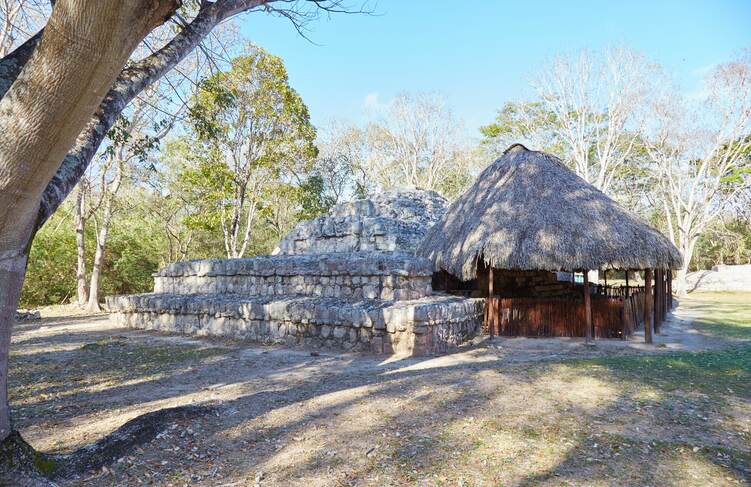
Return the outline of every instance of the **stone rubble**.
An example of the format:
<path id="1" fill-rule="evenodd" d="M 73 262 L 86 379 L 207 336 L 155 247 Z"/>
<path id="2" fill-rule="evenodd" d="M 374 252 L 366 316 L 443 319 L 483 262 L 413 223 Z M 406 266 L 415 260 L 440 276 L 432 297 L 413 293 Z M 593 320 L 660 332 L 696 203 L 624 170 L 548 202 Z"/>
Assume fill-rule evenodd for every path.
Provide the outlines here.
<path id="1" fill-rule="evenodd" d="M 299 223 L 280 243 L 274 254 L 283 254 L 376 251 L 414 251 L 428 229 L 439 220 L 446 210 L 448 201 L 436 192 L 417 189 L 410 190 L 392 190 L 379 193 L 370 199 L 358 200 L 337 205 L 327 214 L 312 220 Z"/>
<path id="2" fill-rule="evenodd" d="M 15 321 L 33 321 L 41 319 L 41 314 L 39 310 L 17 310 L 15 314 Z"/>

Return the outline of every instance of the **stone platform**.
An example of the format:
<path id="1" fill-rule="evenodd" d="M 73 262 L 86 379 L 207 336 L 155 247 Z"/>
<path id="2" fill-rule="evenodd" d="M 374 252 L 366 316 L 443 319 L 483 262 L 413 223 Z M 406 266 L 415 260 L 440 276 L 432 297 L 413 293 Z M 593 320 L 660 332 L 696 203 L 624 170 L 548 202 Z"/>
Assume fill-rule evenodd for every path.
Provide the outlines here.
<path id="1" fill-rule="evenodd" d="M 298 295 L 339 298 L 396 300 L 417 299 L 430 295 L 432 270 L 429 261 L 402 252 L 358 252 L 354 253 L 338 253 L 265 256 L 252 258 L 220 260 L 199 260 L 174 263 L 155 273 L 154 293 L 205 294 L 229 293 L 250 296 L 275 296 Z"/>
<path id="2" fill-rule="evenodd" d="M 474 336 L 482 318 L 484 300 L 438 295 L 407 301 L 361 300 L 304 296 L 248 296 L 228 294 L 190 295 L 150 293 L 138 295 L 109 297 L 107 302 L 119 323 L 129 327 L 197 335 L 225 336 L 269 344 L 280 343 L 292 346 L 309 346 L 322 348 L 392 354 L 418 355 L 444 352 Z"/>
<path id="3" fill-rule="evenodd" d="M 432 284 L 433 270 L 429 260 L 414 256 L 413 250 L 427 230 L 445 211 L 446 201 L 435 192 L 419 190 L 385 192 L 369 199 L 336 205 L 329 214 L 299 224 L 281 241 L 276 255 L 241 259 L 201 260 L 172 263 L 154 274 L 154 293 L 107 297 L 108 308 L 122 324 L 131 327 L 198 335 L 229 336 L 258 342 L 413 355 L 443 352 L 473 337 L 479 329 L 482 320 L 484 301 L 433 293 Z"/>

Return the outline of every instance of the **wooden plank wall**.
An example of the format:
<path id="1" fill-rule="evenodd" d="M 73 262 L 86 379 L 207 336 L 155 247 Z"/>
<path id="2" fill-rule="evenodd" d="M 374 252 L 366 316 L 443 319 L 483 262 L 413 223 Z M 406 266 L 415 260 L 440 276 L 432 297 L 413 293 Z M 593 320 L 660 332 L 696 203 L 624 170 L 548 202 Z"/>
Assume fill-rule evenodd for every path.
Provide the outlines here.
<path id="1" fill-rule="evenodd" d="M 492 331 L 494 335 L 544 337 L 579 337 L 585 335 L 585 311 L 583 303 L 567 299 L 544 298 L 511 298 L 493 297 L 486 300 L 485 323 L 487 333 Z M 592 319 L 595 337 L 604 338 L 623 338 L 633 333 L 636 323 L 626 316 L 627 311 L 622 298 L 610 298 L 596 295 L 591 297 Z M 638 297 L 628 300 L 638 303 Z M 629 304 L 632 309 L 635 304 Z"/>

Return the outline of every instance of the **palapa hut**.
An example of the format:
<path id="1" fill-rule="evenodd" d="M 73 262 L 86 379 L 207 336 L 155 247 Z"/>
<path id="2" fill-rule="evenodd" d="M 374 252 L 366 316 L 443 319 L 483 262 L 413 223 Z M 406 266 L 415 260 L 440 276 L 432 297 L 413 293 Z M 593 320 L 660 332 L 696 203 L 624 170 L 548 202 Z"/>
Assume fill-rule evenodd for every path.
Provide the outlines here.
<path id="1" fill-rule="evenodd" d="M 681 255 L 674 245 L 659 232 L 571 171 L 556 157 L 515 144 L 480 174 L 472 187 L 453 203 L 440 221 L 430 229 L 416 252 L 432 261 L 435 269 L 434 288 L 480 292 L 487 296 L 485 325 L 491 334 L 540 336 L 626 337 L 642 322 L 646 322 L 645 338 L 651 342 L 652 323 L 658 326 L 671 306 L 669 270 L 680 267 Z M 587 270 L 626 270 L 626 287 L 590 286 Z M 644 287 L 628 285 L 628 270 L 644 270 Z M 572 277 L 576 273 L 583 273 L 583 283 L 577 285 Z M 653 270 L 656 278 L 653 294 L 651 287 Z M 563 279 L 561 271 L 572 272 Z"/>

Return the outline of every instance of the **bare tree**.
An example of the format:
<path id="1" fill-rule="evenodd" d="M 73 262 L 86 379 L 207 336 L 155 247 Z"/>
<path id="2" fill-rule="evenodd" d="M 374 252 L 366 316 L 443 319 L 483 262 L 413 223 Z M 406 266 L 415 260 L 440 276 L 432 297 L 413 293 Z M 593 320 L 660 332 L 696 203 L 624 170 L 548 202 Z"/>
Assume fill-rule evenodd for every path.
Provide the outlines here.
<path id="1" fill-rule="evenodd" d="M 0 57 L 4 57 L 21 41 L 25 40 L 33 35 L 36 31 L 40 29 L 49 14 L 50 8 L 50 4 L 49 0 L 0 0 Z"/>
<path id="2" fill-rule="evenodd" d="M 355 197 L 363 197 L 369 193 L 369 179 L 365 162 L 366 154 L 365 133 L 356 125 L 340 121 L 331 121 L 317 131 L 316 144 L 319 150 L 318 159 L 316 163 L 316 170 L 324 182 L 324 190 L 334 204 Z"/>
<path id="3" fill-rule="evenodd" d="M 678 273 L 678 292 L 685 292 L 685 278 L 698 240 L 710 223 L 747 191 L 751 182 L 749 178 L 751 146 L 751 58 L 748 53 L 739 60 L 719 65 L 706 79 L 709 95 L 703 104 L 695 106 L 672 92 L 657 98 L 652 107 L 652 125 L 645 137 L 649 153 L 655 164 L 655 177 L 659 188 L 670 237 L 683 254 L 684 262 Z"/>
<path id="4" fill-rule="evenodd" d="M 634 114 L 646 98 L 649 75 L 655 68 L 645 61 L 642 56 L 626 48 L 614 48 L 597 55 L 584 51 L 573 57 L 558 57 L 533 83 L 541 97 L 543 108 L 554 115 L 555 121 L 550 126 L 556 135 L 565 145 L 567 156 L 578 175 L 606 193 L 610 191 L 617 175 L 632 154 L 638 132 Z"/>
<path id="5" fill-rule="evenodd" d="M 440 190 L 447 177 L 455 168 L 455 163 L 466 160 L 460 156 L 464 148 L 462 144 L 462 123 L 454 117 L 442 98 L 434 94 L 413 94 L 403 93 L 394 98 L 378 121 L 369 124 L 366 130 L 367 154 L 365 164 L 368 174 L 379 187 L 390 187 L 403 185 L 435 190 Z"/>

